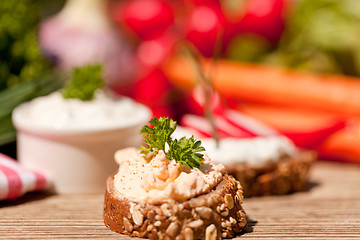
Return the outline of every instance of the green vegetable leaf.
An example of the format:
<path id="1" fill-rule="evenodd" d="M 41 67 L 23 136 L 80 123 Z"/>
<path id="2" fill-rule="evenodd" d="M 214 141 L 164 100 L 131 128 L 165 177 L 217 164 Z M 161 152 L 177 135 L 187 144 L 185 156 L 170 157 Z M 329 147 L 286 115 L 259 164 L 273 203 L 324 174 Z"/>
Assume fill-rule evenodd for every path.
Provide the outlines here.
<path id="1" fill-rule="evenodd" d="M 173 159 L 177 162 L 183 165 L 187 165 L 193 168 L 199 168 L 199 167 L 203 161 L 203 156 L 200 152 L 206 150 L 201 145 L 201 141 L 195 140 L 193 136 L 189 138 L 184 137 L 178 140 L 171 138 L 171 134 L 176 130 L 177 122 L 172 120 L 167 117 L 164 118 L 162 117 L 159 118 L 155 117 L 148 122 L 154 127 L 145 126 L 141 129 L 140 133 L 144 135 L 145 144 L 149 147 L 140 147 L 142 153 L 145 154 L 152 152 L 161 150 L 165 151 L 166 144 L 168 144 L 169 150 L 165 153 L 169 159 Z"/>
<path id="2" fill-rule="evenodd" d="M 165 143 L 167 143 L 171 142 L 171 140 L 170 136 L 175 130 L 177 123 L 174 121 L 168 118 L 164 118 L 160 117 L 161 118 L 154 117 L 154 118 L 149 121 L 149 123 L 154 127 L 152 128 L 146 125 L 141 129 L 140 133 L 144 135 L 145 143 L 149 146 L 148 150 L 144 150 L 147 148 L 142 148 L 144 154 L 145 153 L 151 152 L 155 150 L 161 150 L 165 151 Z"/>
<path id="3" fill-rule="evenodd" d="M 57 10 L 58 4 L 54 5 L 54 1 L 38 0 L 34 1 L 30 0 L 15 1 L 11 0 L 1 0 L 0 3 L 0 91 L 10 88 L 28 81 L 35 78 L 41 78 L 49 73 L 53 67 L 50 59 L 46 59 L 42 53 L 38 43 L 38 28 L 44 12 L 48 12 L 51 4 L 52 10 Z"/>
<path id="4" fill-rule="evenodd" d="M 77 98 L 83 101 L 91 101 L 94 97 L 95 91 L 103 86 L 102 73 L 102 65 L 89 65 L 83 67 L 75 68 L 72 73 L 72 79 L 68 83 L 65 88 L 63 92 L 63 98 Z"/>
<path id="5" fill-rule="evenodd" d="M 168 153 L 169 157 L 173 159 L 177 162 L 182 164 L 183 165 L 187 165 L 191 167 L 192 168 L 199 168 L 203 160 L 203 154 L 199 153 L 202 151 L 205 151 L 205 148 L 201 146 L 201 141 L 197 140 L 194 139 L 194 136 L 193 136 L 189 138 L 184 137 L 178 140 L 177 139 L 173 140 L 170 144 L 170 149 Z"/>

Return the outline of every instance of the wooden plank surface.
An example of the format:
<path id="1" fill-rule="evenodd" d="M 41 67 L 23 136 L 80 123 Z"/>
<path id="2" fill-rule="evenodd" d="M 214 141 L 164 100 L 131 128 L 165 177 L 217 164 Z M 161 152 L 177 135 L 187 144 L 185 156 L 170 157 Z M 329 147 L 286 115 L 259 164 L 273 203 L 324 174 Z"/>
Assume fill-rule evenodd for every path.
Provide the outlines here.
<path id="1" fill-rule="evenodd" d="M 314 165 L 311 175 L 311 187 L 307 191 L 286 196 L 262 197 L 245 199 L 244 206 L 248 216 L 249 226 L 246 232 L 237 238 L 242 239 L 360 239 L 360 165 L 355 165 L 323 162 L 319 162 Z M 0 239 L 90 239 L 94 238 L 103 239 L 127 239 L 128 237 L 114 233 L 105 227 L 102 220 L 103 194 L 93 195 L 51 195 L 43 193 L 30 193 L 18 200 L 6 202 L 0 202 Z"/>

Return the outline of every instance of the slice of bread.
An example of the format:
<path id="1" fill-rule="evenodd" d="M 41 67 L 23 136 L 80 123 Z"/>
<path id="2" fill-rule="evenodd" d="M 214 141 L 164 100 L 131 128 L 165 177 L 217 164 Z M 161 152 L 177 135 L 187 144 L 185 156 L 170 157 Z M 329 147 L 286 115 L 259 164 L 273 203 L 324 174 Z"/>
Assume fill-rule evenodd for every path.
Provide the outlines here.
<path id="1" fill-rule="evenodd" d="M 305 190 L 308 185 L 308 177 L 310 168 L 312 163 L 316 157 L 316 152 L 305 150 L 300 150 L 295 156 L 283 158 L 274 163 L 270 163 L 257 166 L 251 166 L 240 163 L 225 165 L 227 172 L 241 182 L 245 197 L 271 195 L 278 195 L 291 193 L 293 192 Z"/>
<path id="2" fill-rule="evenodd" d="M 114 190 L 114 176 L 108 178 L 104 204 L 104 222 L 107 227 L 116 232 L 138 237 L 146 237 L 152 239 L 204 239 L 209 240 L 235 236 L 246 228 L 247 224 L 245 213 L 242 207 L 243 192 L 240 183 L 231 176 L 226 174 L 218 185 L 208 193 L 195 197 L 183 202 L 177 202 L 173 200 L 169 200 L 161 204 L 152 204 L 145 202 L 140 202 L 129 200 Z"/>

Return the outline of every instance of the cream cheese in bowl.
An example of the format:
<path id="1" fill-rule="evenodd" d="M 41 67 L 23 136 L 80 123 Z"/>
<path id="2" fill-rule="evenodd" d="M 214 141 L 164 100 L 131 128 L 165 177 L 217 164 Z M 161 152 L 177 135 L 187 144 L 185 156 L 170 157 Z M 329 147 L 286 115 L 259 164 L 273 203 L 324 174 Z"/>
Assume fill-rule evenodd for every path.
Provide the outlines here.
<path id="1" fill-rule="evenodd" d="M 61 92 L 55 92 L 47 96 L 37 98 L 27 103 L 21 105 L 14 110 L 13 117 L 14 124 L 22 128 L 28 128 L 45 133 L 59 133 L 57 134 L 89 132 L 105 130 L 110 130 L 116 128 L 126 128 L 135 125 L 141 124 L 147 121 L 150 115 L 148 108 L 135 102 L 129 98 L 123 97 L 116 99 L 112 99 L 106 96 L 103 91 L 97 91 L 94 99 L 90 101 L 83 101 L 76 99 L 63 99 Z"/>
<path id="2" fill-rule="evenodd" d="M 151 116 L 151 110 L 129 98 L 123 97 L 113 100 L 100 90 L 96 94 L 94 99 L 90 101 L 83 101 L 76 99 L 63 99 L 61 92 L 56 92 L 44 97 L 40 97 L 19 106 L 15 109 L 12 116 L 14 124 L 17 130 L 17 143 L 18 159 L 20 163 L 27 167 L 41 172 L 49 176 L 53 183 L 53 190 L 58 193 L 103 193 L 107 176 L 111 175 L 117 167 L 113 160 L 114 153 L 120 148 L 139 146 L 142 142 L 142 138 L 139 132 L 141 128 Z"/>

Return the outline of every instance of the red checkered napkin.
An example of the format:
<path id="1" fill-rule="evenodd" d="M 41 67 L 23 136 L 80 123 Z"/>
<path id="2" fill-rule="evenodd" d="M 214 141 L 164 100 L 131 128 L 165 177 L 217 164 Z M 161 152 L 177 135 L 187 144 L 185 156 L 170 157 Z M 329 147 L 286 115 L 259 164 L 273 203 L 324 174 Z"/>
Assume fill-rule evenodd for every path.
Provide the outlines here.
<path id="1" fill-rule="evenodd" d="M 41 174 L 24 168 L 18 162 L 11 158 L 5 155 L 0 153 L 0 200 L 7 199 L 9 200 L 17 198 L 21 196 L 27 192 L 32 191 L 45 189 L 49 184 L 49 180 L 45 176 Z"/>

